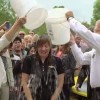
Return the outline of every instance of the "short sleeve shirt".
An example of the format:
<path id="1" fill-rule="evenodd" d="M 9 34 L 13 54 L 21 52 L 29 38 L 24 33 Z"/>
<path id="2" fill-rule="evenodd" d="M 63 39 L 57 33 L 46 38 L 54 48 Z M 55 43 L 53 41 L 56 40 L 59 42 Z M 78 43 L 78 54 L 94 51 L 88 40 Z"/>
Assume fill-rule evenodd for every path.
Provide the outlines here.
<path id="1" fill-rule="evenodd" d="M 33 60 L 35 59 L 31 59 L 35 57 L 31 57 L 36 55 L 30 55 L 32 56 L 27 56 L 24 60 L 23 64 L 22 73 L 31 74 L 32 64 L 32 62 L 37 62 Z M 61 60 L 59 59 L 61 58 L 54 57 L 55 60 L 57 73 L 58 75 L 64 73 L 64 71 Z M 44 64 L 40 61 L 39 60 L 39 64 L 41 68 L 43 64 L 44 68 L 46 66 L 48 66 L 45 60 Z"/>

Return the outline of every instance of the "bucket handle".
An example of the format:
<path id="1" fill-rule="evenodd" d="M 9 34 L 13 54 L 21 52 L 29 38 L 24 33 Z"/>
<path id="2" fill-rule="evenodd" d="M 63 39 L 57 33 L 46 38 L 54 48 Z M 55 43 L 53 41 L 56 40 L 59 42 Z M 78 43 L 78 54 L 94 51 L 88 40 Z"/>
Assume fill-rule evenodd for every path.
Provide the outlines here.
<path id="1" fill-rule="evenodd" d="M 29 15 L 28 14 L 32 9 L 32 7 L 26 14 L 25 16 Z"/>

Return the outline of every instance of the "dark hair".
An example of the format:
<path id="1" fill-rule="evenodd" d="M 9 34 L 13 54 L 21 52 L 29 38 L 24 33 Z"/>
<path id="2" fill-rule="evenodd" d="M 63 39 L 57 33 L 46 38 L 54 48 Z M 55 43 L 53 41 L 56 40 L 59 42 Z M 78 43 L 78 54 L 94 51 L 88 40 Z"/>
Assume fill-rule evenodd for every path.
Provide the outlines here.
<path id="1" fill-rule="evenodd" d="M 10 27 L 10 22 L 6 22 L 6 28 L 9 29 Z"/>
<path id="2" fill-rule="evenodd" d="M 20 41 L 22 44 L 22 42 L 21 38 L 17 36 L 14 40 L 13 42 L 18 41 Z"/>
<path id="3" fill-rule="evenodd" d="M 34 47 L 35 51 L 36 49 L 36 44 L 34 42 L 33 44 L 29 46 L 27 53 L 28 56 L 29 54 L 29 53 L 32 47 Z"/>
<path id="4" fill-rule="evenodd" d="M 37 48 L 46 43 L 48 43 L 48 44 L 51 48 L 51 40 L 49 36 L 45 34 L 41 36 L 40 36 L 39 40 L 37 42 Z"/>
<path id="5" fill-rule="evenodd" d="M 66 54 L 70 52 L 70 42 L 67 43 L 60 46 L 63 46 L 63 52 L 62 50 L 63 54 Z M 56 54 L 59 50 L 59 45 L 56 52 Z"/>
<path id="6" fill-rule="evenodd" d="M 48 43 L 48 44 L 50 47 L 51 49 L 51 45 L 52 46 L 50 37 L 46 34 L 42 34 L 44 35 L 40 36 L 39 40 L 37 41 L 36 48 L 36 55 L 38 59 L 39 57 L 39 53 L 38 55 L 37 49 L 42 45 L 46 43 Z M 50 50 L 47 61 L 49 65 L 51 62 L 51 50 Z"/>
<path id="7" fill-rule="evenodd" d="M 70 52 L 71 51 L 70 47 L 71 45 L 69 41 L 68 44 L 67 42 L 64 46 L 64 50 L 63 53 L 66 54 Z"/>

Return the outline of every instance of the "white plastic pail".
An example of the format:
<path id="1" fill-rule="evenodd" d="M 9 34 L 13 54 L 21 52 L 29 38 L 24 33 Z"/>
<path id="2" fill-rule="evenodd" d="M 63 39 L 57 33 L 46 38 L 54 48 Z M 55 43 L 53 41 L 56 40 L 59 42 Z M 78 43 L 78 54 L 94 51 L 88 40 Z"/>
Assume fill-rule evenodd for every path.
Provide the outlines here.
<path id="1" fill-rule="evenodd" d="M 11 4 L 11 5 L 13 9 L 16 13 L 18 17 L 24 17 L 26 14 L 27 22 L 25 25 L 26 28 L 32 30 L 37 28 L 41 26 L 44 22 L 47 17 L 47 10 L 42 7 L 34 0 L 10 0 Z"/>
<path id="2" fill-rule="evenodd" d="M 64 8 L 55 8 L 49 11 L 48 12 L 48 16 L 46 20 L 46 26 L 49 37 L 50 36 L 52 43 L 52 44 L 57 45 L 62 45 L 68 42 L 69 42 L 70 38 L 70 28 L 69 23 L 68 23 L 66 18 L 65 15 L 65 13 L 68 11 Z"/>

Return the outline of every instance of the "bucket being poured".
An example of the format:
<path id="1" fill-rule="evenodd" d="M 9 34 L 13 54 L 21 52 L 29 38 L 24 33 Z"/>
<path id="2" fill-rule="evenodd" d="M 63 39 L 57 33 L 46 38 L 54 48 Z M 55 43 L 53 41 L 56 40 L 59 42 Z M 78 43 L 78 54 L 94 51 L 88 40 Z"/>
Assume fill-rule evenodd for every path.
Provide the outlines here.
<path id="1" fill-rule="evenodd" d="M 39 27 L 44 23 L 46 18 L 47 18 L 47 10 L 40 5 L 34 0 L 10 0 L 11 5 L 13 9 L 16 13 L 18 17 L 24 17 L 26 14 L 26 19 L 27 21 L 25 25 L 26 28 L 31 30 L 35 29 Z"/>
<path id="2" fill-rule="evenodd" d="M 66 18 L 65 15 L 65 13 L 68 11 L 64 8 L 55 8 L 49 11 L 48 12 L 48 16 L 45 23 L 46 23 L 46 26 L 49 37 L 50 36 L 52 43 L 52 44 L 57 45 L 62 45 L 67 43 L 68 41 L 69 43 L 70 37 L 70 28 L 69 23 L 68 23 Z"/>

